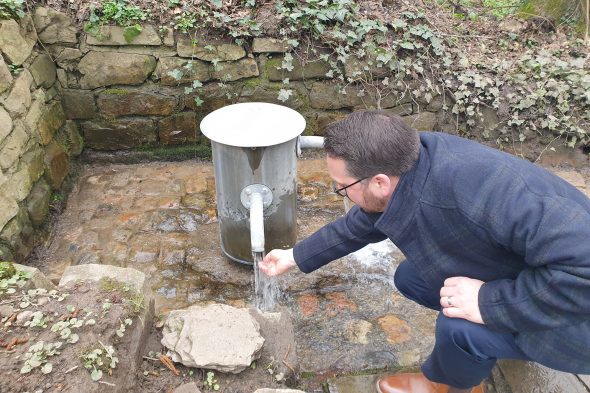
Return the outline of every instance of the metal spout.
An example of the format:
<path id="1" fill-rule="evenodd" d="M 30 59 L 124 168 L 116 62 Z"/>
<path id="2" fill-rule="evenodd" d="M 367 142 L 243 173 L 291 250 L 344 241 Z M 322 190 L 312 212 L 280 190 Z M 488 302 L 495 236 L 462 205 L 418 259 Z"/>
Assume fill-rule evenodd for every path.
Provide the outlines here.
<path id="1" fill-rule="evenodd" d="M 301 157 L 302 149 L 311 149 L 309 148 L 318 149 L 322 149 L 324 145 L 324 137 L 318 136 L 299 136 L 297 140 L 297 157 Z"/>
<path id="2" fill-rule="evenodd" d="M 258 193 L 254 193 L 250 195 L 250 226 L 251 244 L 252 252 L 259 252 L 263 253 L 265 248 L 264 227 L 264 222 L 263 211 L 264 207 L 262 194 Z"/>
<path id="3" fill-rule="evenodd" d="M 273 197 L 272 192 L 267 186 L 260 184 L 253 184 L 246 187 L 241 191 L 240 198 L 243 206 L 249 209 L 251 248 L 252 253 L 264 253 L 265 248 L 264 225 L 264 209 L 271 204 Z"/>

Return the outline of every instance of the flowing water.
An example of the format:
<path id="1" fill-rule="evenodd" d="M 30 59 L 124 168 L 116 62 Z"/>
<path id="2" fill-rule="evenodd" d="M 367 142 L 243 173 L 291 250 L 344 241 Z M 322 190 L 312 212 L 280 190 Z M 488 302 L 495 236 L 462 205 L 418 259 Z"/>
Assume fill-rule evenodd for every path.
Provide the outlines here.
<path id="1" fill-rule="evenodd" d="M 264 312 L 272 312 L 276 307 L 281 291 L 277 283 L 276 277 L 270 277 L 260 271 L 259 264 L 263 259 L 265 255 L 261 252 L 253 252 L 254 270 L 255 283 L 254 287 L 255 291 L 255 306 L 260 310 Z"/>

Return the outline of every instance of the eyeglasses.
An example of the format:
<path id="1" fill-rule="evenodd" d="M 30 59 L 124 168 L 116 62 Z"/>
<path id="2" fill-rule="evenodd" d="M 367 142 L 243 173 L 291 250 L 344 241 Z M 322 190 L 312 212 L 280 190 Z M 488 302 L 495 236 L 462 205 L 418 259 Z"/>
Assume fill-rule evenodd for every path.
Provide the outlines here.
<path id="1" fill-rule="evenodd" d="M 369 177 L 364 177 L 346 186 L 340 188 L 336 188 L 336 182 L 333 181 L 332 184 L 333 188 L 333 192 L 342 197 L 346 197 L 347 195 L 346 189 L 368 178 Z"/>

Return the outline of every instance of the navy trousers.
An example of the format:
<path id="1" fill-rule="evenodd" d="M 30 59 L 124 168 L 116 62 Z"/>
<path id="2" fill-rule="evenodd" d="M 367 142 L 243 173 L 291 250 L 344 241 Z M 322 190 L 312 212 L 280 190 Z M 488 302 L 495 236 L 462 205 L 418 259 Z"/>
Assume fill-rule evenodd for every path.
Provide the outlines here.
<path id="1" fill-rule="evenodd" d="M 462 389 L 467 389 L 477 385 L 489 375 L 497 359 L 517 359 L 530 360 L 515 343 L 515 334 L 493 331 L 484 325 L 473 323 L 463 319 L 445 317 L 441 311 L 438 316 L 436 323 L 435 345 L 431 354 L 422 366 L 422 371 L 429 380 Z M 421 278 L 411 262 L 406 260 L 399 265 L 394 276 L 395 285 L 401 294 L 423 306 L 440 311 L 440 288 L 432 288 Z"/>

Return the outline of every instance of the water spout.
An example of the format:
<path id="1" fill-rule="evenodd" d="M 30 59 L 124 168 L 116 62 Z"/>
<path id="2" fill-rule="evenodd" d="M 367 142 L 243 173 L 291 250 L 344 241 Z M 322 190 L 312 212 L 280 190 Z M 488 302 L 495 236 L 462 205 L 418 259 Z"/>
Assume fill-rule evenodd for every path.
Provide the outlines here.
<path id="1" fill-rule="evenodd" d="M 265 245 L 264 232 L 264 225 L 263 208 L 264 210 L 263 198 L 261 194 L 256 192 L 250 195 L 250 229 L 251 247 L 253 253 L 263 253 Z"/>

